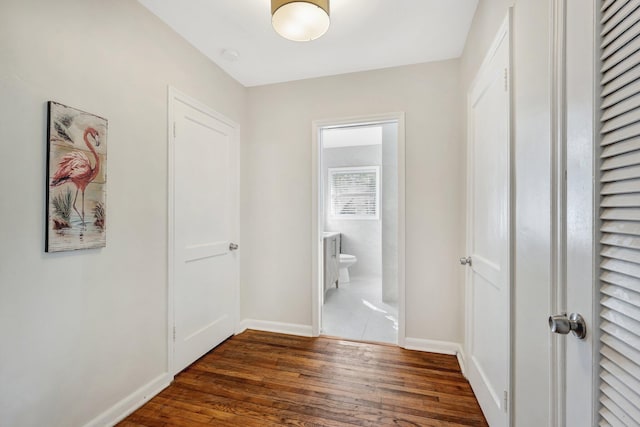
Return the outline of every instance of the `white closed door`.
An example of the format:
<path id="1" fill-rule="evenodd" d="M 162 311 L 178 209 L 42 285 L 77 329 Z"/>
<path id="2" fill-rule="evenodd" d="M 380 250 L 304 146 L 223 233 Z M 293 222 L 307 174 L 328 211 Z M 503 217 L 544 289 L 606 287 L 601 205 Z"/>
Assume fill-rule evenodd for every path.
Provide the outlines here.
<path id="1" fill-rule="evenodd" d="M 238 313 L 238 265 L 237 252 L 230 248 L 236 241 L 238 233 L 238 186 L 237 129 L 214 113 L 200 106 L 196 108 L 181 99 L 174 99 L 173 106 L 174 129 L 173 148 L 173 268 L 174 350 L 173 372 L 177 373 L 232 335 L 235 330 Z"/>
<path id="2" fill-rule="evenodd" d="M 508 79 L 509 65 L 509 41 L 508 22 L 505 22 L 469 93 L 468 166 L 468 218 L 467 245 L 470 261 L 468 265 L 466 285 L 466 333 L 467 375 L 487 420 L 492 427 L 508 426 L 509 355 L 510 233 L 510 184 L 509 91 Z"/>

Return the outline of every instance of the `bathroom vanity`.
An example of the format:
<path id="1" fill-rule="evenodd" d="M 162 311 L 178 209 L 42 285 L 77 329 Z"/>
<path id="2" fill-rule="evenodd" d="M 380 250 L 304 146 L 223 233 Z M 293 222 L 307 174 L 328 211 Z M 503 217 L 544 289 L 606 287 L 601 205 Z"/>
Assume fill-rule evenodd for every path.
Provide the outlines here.
<path id="1" fill-rule="evenodd" d="M 338 232 L 323 232 L 324 272 L 324 291 L 328 290 L 330 287 L 334 286 L 338 287 L 339 271 L 339 262 L 341 238 L 341 234 Z"/>

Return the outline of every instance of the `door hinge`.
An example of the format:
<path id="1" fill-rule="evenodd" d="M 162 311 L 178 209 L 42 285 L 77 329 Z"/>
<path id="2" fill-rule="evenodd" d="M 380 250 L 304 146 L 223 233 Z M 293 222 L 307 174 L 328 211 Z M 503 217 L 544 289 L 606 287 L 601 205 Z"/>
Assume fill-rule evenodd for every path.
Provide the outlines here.
<path id="1" fill-rule="evenodd" d="M 504 70 L 504 87 L 505 91 L 508 91 L 508 71 L 506 67 Z"/>
<path id="2" fill-rule="evenodd" d="M 176 337 L 176 328 L 174 324 L 173 329 L 173 340 L 175 343 Z"/>
<path id="3" fill-rule="evenodd" d="M 174 121 L 173 126 L 173 135 L 175 139 L 176 136 L 176 124 Z"/>
<path id="4" fill-rule="evenodd" d="M 503 393 L 503 408 L 505 413 L 508 412 L 508 392 L 505 390 Z"/>

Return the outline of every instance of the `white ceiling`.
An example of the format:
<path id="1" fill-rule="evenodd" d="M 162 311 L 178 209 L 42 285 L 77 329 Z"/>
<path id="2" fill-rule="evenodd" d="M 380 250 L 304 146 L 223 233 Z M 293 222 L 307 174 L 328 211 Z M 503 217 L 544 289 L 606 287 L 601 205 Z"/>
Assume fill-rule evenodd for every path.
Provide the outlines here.
<path id="1" fill-rule="evenodd" d="M 271 28 L 270 0 L 138 0 L 243 85 L 252 86 L 360 71 L 455 58 L 461 55 L 478 0 L 331 0 L 331 26 L 324 36 L 312 42 L 293 42 L 282 38 Z M 240 57 L 232 62 L 223 56 L 225 50 L 237 51 Z"/>

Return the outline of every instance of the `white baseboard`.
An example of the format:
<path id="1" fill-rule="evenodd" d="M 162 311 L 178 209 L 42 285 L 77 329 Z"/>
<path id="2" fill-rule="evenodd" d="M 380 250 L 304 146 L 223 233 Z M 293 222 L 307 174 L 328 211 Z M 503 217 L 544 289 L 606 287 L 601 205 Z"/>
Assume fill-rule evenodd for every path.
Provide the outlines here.
<path id="1" fill-rule="evenodd" d="M 460 344 L 446 341 L 429 340 L 425 339 L 411 338 L 407 337 L 405 340 L 405 344 L 404 348 L 411 350 L 415 350 L 443 354 L 456 355 L 457 353 L 462 351 Z"/>
<path id="2" fill-rule="evenodd" d="M 461 351 L 456 354 L 461 371 L 462 375 L 466 378 L 468 378 L 466 374 L 466 368 L 465 363 L 466 357 L 464 352 L 461 348 Z"/>
<path id="3" fill-rule="evenodd" d="M 413 350 L 436 353 L 440 354 L 455 355 L 458 360 L 462 374 L 466 377 L 465 372 L 465 358 L 462 346 L 458 343 L 443 341 L 432 340 L 412 338 L 405 338 L 404 349 Z"/>
<path id="4" fill-rule="evenodd" d="M 312 337 L 312 329 L 311 325 L 306 325 L 286 323 L 249 319 L 245 319 L 240 322 L 238 333 L 244 332 L 245 330 L 250 329 L 262 331 L 309 337 Z"/>
<path id="5" fill-rule="evenodd" d="M 102 427 L 114 425 L 139 408 L 149 400 L 171 384 L 173 377 L 166 372 L 132 393 L 86 424 L 84 427 Z"/>

